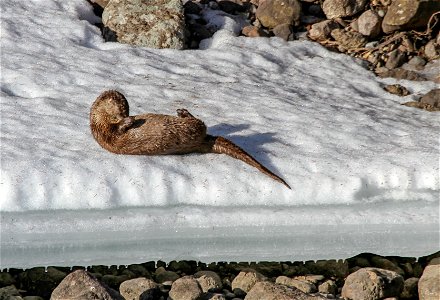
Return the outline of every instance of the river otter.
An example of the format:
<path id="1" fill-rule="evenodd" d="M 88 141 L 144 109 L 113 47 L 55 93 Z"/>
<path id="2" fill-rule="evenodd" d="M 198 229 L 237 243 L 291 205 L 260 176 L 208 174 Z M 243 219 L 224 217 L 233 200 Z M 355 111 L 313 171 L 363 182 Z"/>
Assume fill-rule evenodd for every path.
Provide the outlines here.
<path id="1" fill-rule="evenodd" d="M 155 155 L 197 153 L 211 153 L 226 154 L 234 158 L 239 159 L 256 168 L 268 176 L 290 188 L 284 180 L 270 171 L 242 149 L 230 141 L 222 137 L 208 135 L 206 125 L 200 120 L 191 115 L 186 109 L 177 109 L 177 116 L 154 114 L 148 114 L 129 116 L 129 106 L 127 100 L 120 92 L 113 90 L 104 92 L 96 99 L 91 108 L 90 115 L 90 127 L 95 140 L 105 149 L 116 154 Z"/>

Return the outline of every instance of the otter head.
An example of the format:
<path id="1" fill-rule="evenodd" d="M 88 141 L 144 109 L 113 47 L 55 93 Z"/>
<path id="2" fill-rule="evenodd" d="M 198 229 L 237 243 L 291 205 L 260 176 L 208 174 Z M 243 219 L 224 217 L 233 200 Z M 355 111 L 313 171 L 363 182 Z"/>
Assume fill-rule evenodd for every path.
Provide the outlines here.
<path id="1" fill-rule="evenodd" d="M 108 148 L 117 135 L 128 129 L 135 118 L 129 117 L 129 106 L 127 100 L 120 92 L 114 90 L 110 90 L 104 92 L 96 99 L 91 108 L 90 113 L 90 125 L 93 136 L 102 147 Z"/>

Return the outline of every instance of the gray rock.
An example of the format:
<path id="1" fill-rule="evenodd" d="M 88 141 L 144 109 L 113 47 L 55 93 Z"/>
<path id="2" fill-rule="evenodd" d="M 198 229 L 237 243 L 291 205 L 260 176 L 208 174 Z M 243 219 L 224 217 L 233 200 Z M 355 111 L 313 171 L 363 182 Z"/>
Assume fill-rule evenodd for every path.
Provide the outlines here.
<path id="1" fill-rule="evenodd" d="M 320 41 L 325 40 L 328 38 L 332 30 L 337 29 L 339 28 L 339 24 L 336 22 L 332 20 L 326 20 L 321 22 L 313 24 L 310 29 L 308 33 L 310 38 L 314 40 Z"/>
<path id="2" fill-rule="evenodd" d="M 397 49 L 395 49 L 388 54 L 388 58 L 385 67 L 389 69 L 394 69 L 401 66 L 402 64 L 406 62 L 407 58 L 405 52 L 403 52 Z M 401 275 L 403 275 L 403 270 L 400 268 L 391 263 L 390 268 L 386 267 L 382 268 L 389 269 L 390 269 L 392 264 L 393 268 L 394 269 L 392 270 L 397 272 L 397 268 L 399 269 L 398 272 Z M 383 266 L 377 265 L 374 266 L 381 267 Z"/>
<path id="3" fill-rule="evenodd" d="M 367 39 L 361 34 L 357 32 L 347 31 L 343 29 L 335 29 L 331 31 L 331 36 L 338 42 L 340 50 L 343 51 L 350 49 L 359 48 L 363 47 L 367 42 Z"/>
<path id="4" fill-rule="evenodd" d="M 365 6 L 368 1 L 366 0 L 325 0 L 323 4 L 323 10 L 325 14 L 328 19 L 332 19 L 340 17 L 344 17 L 351 16 L 363 10 Z"/>
<path id="5" fill-rule="evenodd" d="M 99 282 L 96 278 L 86 271 L 82 270 L 78 270 L 67 275 L 59 285 L 54 290 L 50 298 L 52 300 L 58 300 L 79 299 L 86 300 L 91 299 L 114 300 L 112 299 L 122 300 L 123 298 L 118 292 Z"/>
<path id="6" fill-rule="evenodd" d="M 419 102 L 421 103 L 428 104 L 433 107 L 438 108 L 440 108 L 440 89 L 433 89 L 420 98 Z M 437 270 L 439 270 L 440 265 L 433 265 L 437 267 Z M 427 268 L 427 267 L 426 267 L 423 273 L 424 275 Z M 432 268 L 432 266 L 430 266 L 430 269 L 434 269 L 435 270 L 436 268 Z M 423 276 L 423 274 L 421 278 L 422 280 Z"/>
<path id="7" fill-rule="evenodd" d="M 392 77 L 400 80 L 402 79 L 406 80 L 419 81 L 426 81 L 427 79 L 425 76 L 417 72 L 411 70 L 407 70 L 402 68 L 398 68 L 390 70 L 386 68 L 381 68 L 383 69 L 376 69 L 375 72 L 376 72 L 378 76 L 383 77 L 381 78 Z"/>
<path id="8" fill-rule="evenodd" d="M 255 300 L 259 299 L 270 300 L 293 300 L 291 299 L 300 300 L 312 300 L 327 299 L 320 296 L 311 296 L 304 293 L 297 289 L 288 287 L 288 286 L 273 283 L 266 281 L 256 283 L 248 293 L 244 299 L 247 300 Z"/>
<path id="9" fill-rule="evenodd" d="M 260 2 L 256 12 L 256 16 L 259 20 L 263 26 L 271 29 L 276 27 L 278 25 L 287 23 L 294 25 L 298 25 L 299 23 L 301 12 L 301 3 L 297 0 L 265 0 Z"/>
<path id="10" fill-rule="evenodd" d="M 249 292 L 254 285 L 258 282 L 266 280 L 266 277 L 252 269 L 248 269 L 239 273 L 234 279 L 232 282 L 231 286 L 233 290 L 238 289 L 239 289 L 247 293 Z"/>
<path id="11" fill-rule="evenodd" d="M 301 280 L 295 279 L 290 278 L 285 276 L 280 276 L 276 278 L 276 283 L 296 288 L 300 290 L 305 293 L 313 293 L 317 291 L 317 289 L 315 285 L 309 282 Z"/>
<path id="12" fill-rule="evenodd" d="M 203 292 L 197 280 L 192 276 L 185 276 L 180 278 L 173 282 L 171 289 L 169 293 L 169 297 L 173 300 L 196 300 L 202 296 Z"/>
<path id="13" fill-rule="evenodd" d="M 155 300 L 158 293 L 158 284 L 153 281 L 149 279 L 143 278 L 137 278 L 122 282 L 119 288 L 120 294 L 127 300 Z"/>
<path id="14" fill-rule="evenodd" d="M 416 67 L 424 67 L 422 66 L 426 65 L 426 60 L 419 56 L 416 56 L 412 58 L 408 61 L 409 66 L 410 65 Z"/>
<path id="15" fill-rule="evenodd" d="M 395 272 L 378 268 L 363 268 L 351 274 L 346 278 L 345 283 L 342 289 L 342 297 L 353 300 L 376 300 L 391 297 L 398 297 L 403 289 L 404 282 L 403 277 Z"/>
<path id="16" fill-rule="evenodd" d="M 290 41 L 294 40 L 294 34 L 292 29 L 292 25 L 285 23 L 286 24 L 281 24 L 276 26 L 273 30 L 274 35 L 283 39 L 286 41 Z"/>
<path id="17" fill-rule="evenodd" d="M 155 272 L 155 274 L 156 282 L 161 283 L 163 283 L 169 281 L 173 282 L 179 278 L 180 276 L 176 273 L 172 271 L 168 271 L 163 268 L 164 267 L 159 267 Z"/>
<path id="18" fill-rule="evenodd" d="M 440 10 L 440 1 L 436 0 L 415 0 L 411 1 L 405 0 L 396 0 L 391 3 L 383 20 L 382 25 L 382 29 L 387 34 L 397 30 L 413 29 L 426 26 L 432 14 Z"/>
<path id="19" fill-rule="evenodd" d="M 338 288 L 336 284 L 333 280 L 328 280 L 318 286 L 318 290 L 320 293 L 327 294 L 336 295 Z"/>
<path id="20" fill-rule="evenodd" d="M 0 288 L 0 299 L 11 300 L 21 300 L 22 298 L 19 292 L 15 286 L 14 285 L 10 285 L 2 288 Z"/>
<path id="21" fill-rule="evenodd" d="M 413 277 L 405 280 L 403 290 L 400 296 L 401 299 L 413 299 L 417 298 L 418 294 L 418 283 L 419 279 L 414 277 Z"/>
<path id="22" fill-rule="evenodd" d="M 218 274 L 212 271 L 200 271 L 196 273 L 195 272 L 194 276 L 198 282 L 204 292 L 211 292 L 220 291 L 222 288 L 222 283 L 221 279 Z"/>
<path id="23" fill-rule="evenodd" d="M 180 49 L 184 48 L 185 27 L 185 23 L 182 4 L 180 0 L 110 0 L 103 13 L 102 18 L 103 23 L 106 28 L 104 34 L 107 40 L 115 41 L 115 38 L 118 42 L 147 47 L 154 48 L 167 48 Z"/>
<path id="24" fill-rule="evenodd" d="M 354 29 L 360 33 L 365 36 L 367 36 L 370 38 L 374 38 L 378 36 L 380 34 L 381 30 L 381 25 L 382 19 L 375 11 L 371 10 L 367 10 L 355 21 L 352 24 L 353 29 Z"/>

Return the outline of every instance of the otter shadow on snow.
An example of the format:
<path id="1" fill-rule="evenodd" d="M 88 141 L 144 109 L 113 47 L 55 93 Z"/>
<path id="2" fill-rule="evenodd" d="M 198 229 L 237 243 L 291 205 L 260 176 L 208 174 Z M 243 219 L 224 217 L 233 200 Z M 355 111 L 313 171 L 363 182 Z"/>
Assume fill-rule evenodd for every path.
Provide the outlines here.
<path id="1" fill-rule="evenodd" d="M 208 127 L 208 134 L 216 136 L 221 136 L 228 139 L 247 152 L 258 161 L 263 165 L 276 174 L 281 174 L 278 170 L 272 163 L 270 157 L 270 153 L 262 147 L 265 144 L 272 143 L 280 140 L 275 137 L 276 133 L 272 132 L 260 133 L 256 133 L 245 136 L 234 136 L 234 134 L 243 130 L 250 128 L 249 124 L 230 125 L 230 124 L 221 123 L 216 125 Z"/>

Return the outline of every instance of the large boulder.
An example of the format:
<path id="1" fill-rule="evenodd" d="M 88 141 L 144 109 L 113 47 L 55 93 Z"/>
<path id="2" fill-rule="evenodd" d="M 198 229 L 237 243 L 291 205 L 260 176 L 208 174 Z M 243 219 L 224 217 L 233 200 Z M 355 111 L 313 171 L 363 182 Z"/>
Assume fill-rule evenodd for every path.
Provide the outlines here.
<path id="1" fill-rule="evenodd" d="M 440 264 L 434 264 L 433 265 L 431 261 L 430 265 L 426 266 L 420 279 L 418 283 L 418 291 L 420 300 L 436 300 L 440 299 Z M 436 261 L 436 263 L 440 263 L 440 261 Z"/>
<path id="2" fill-rule="evenodd" d="M 397 30 L 401 30 L 414 29 L 420 27 L 426 26 L 431 16 L 440 10 L 440 0 L 394 0 L 389 7 L 382 23 L 382 28 L 385 33 L 390 33 Z"/>
<path id="3" fill-rule="evenodd" d="M 404 278 L 395 272 L 383 269 L 370 267 L 368 268 L 363 268 L 351 274 L 346 278 L 345 283 L 342 289 L 342 297 L 346 299 L 357 300 L 376 300 L 391 297 L 399 297 L 403 289 L 404 283 Z"/>
<path id="4" fill-rule="evenodd" d="M 252 269 L 248 269 L 241 272 L 235 277 L 231 284 L 232 289 L 234 290 L 238 289 L 246 293 L 248 293 L 256 283 L 262 281 L 266 280 L 266 277 Z"/>
<path id="5" fill-rule="evenodd" d="M 119 288 L 120 294 L 123 296 L 125 300 L 153 300 L 157 298 L 159 293 L 159 288 L 158 284 L 151 280 L 142 277 L 138 278 L 129 280 L 122 282 Z"/>
<path id="6" fill-rule="evenodd" d="M 78 270 L 67 275 L 51 294 L 50 300 L 66 300 L 70 299 L 99 300 L 123 300 L 122 296 L 117 291 L 113 290 L 104 284 L 100 282 L 91 274 L 84 270 Z"/>
<path id="7" fill-rule="evenodd" d="M 184 48 L 185 26 L 183 7 L 181 0 L 110 0 L 103 12 L 102 19 L 104 26 L 104 36 L 106 40 L 153 48 L 167 48 L 180 49 Z"/>
<path id="8" fill-rule="evenodd" d="M 263 26 L 272 29 L 279 25 L 283 24 L 287 24 L 298 25 L 299 23 L 301 11 L 301 3 L 297 0 L 265 0 L 260 2 L 258 8 L 256 12 L 256 16 Z"/>
<path id="9" fill-rule="evenodd" d="M 346 17 L 354 15 L 363 10 L 368 0 L 325 0 L 323 4 L 323 9 L 324 13 L 328 19 L 331 19 L 341 17 Z"/>

